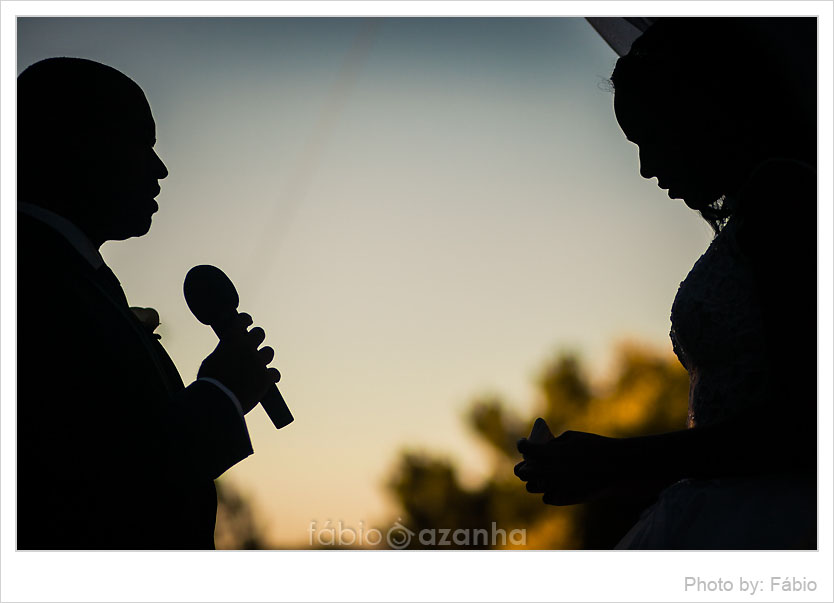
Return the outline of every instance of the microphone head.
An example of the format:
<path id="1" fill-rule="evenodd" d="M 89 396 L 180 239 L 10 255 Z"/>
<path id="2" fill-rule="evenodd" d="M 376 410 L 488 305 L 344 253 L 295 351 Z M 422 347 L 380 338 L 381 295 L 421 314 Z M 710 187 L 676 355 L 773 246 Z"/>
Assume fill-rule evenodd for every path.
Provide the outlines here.
<path id="1" fill-rule="evenodd" d="M 233 284 L 223 271 L 211 265 L 200 265 L 192 268 L 187 274 L 184 282 L 183 289 L 186 302 L 190 310 L 201 323 L 208 325 L 216 325 L 228 318 L 229 314 L 235 312 L 239 303 L 238 294 Z"/>

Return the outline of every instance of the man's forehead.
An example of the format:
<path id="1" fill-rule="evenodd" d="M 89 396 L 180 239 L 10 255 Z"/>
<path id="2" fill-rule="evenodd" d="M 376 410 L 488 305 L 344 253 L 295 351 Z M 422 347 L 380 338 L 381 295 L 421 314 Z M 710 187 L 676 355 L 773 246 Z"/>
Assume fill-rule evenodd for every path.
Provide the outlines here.
<path id="1" fill-rule="evenodd" d="M 133 137 L 149 138 L 153 139 L 155 135 L 155 123 L 149 106 L 143 94 L 126 97 L 122 95 L 115 95 L 110 99 L 99 97 L 95 111 L 91 111 L 87 116 L 87 120 L 92 129 L 108 131 L 117 134 L 129 135 Z"/>

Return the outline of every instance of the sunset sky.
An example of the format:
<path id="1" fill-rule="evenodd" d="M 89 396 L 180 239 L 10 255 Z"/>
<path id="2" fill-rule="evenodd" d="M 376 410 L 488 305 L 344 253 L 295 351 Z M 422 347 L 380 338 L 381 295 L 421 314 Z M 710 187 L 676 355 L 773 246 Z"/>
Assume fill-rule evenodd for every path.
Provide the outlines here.
<path id="1" fill-rule="evenodd" d="M 498 393 L 525 417 L 536 407 L 534 380 L 548 360 L 563 349 L 581 353 L 593 375 L 605 375 L 615 343 L 633 338 L 670 353 L 669 313 L 676 289 L 712 238 L 707 223 L 638 174 L 637 150 L 617 128 L 608 80 L 617 56 L 582 18 L 151 18 L 29 17 L 34 14 L 193 13 L 275 13 L 277 3 L 3 3 L 4 467 L 3 527 L 13 526 L 8 501 L 14 445 L 8 371 L 15 315 L 9 315 L 11 199 L 9 162 L 13 116 L 8 113 L 13 76 L 41 58 L 79 56 L 111 65 L 134 79 L 145 91 L 157 123 L 157 150 L 169 168 L 150 235 L 102 248 L 133 306 L 154 306 L 162 316 L 161 339 L 187 382 L 217 341 L 188 311 L 182 295 L 183 278 L 191 266 L 208 263 L 221 267 L 237 285 L 242 306 L 265 330 L 283 376 L 280 387 L 297 420 L 277 432 L 259 407 L 246 416 L 256 453 L 222 476 L 255 502 L 273 544 L 302 548 L 311 521 L 390 522 L 397 511 L 382 487 L 402 449 L 445 453 L 474 484 L 490 470 L 487 449 L 463 426 L 462 415 L 476 395 Z M 116 591 L 143 601 L 164 593 L 164 599 L 271 600 L 343 593 L 341 580 L 365 579 L 352 594 L 359 600 L 427 599 L 439 587 L 477 599 L 601 599 L 598 593 L 649 601 L 682 600 L 683 571 L 717 576 L 729 569 L 762 579 L 769 573 L 828 577 L 832 550 L 830 514 L 820 513 L 820 555 L 666 554 L 619 556 L 550 553 L 477 555 L 477 575 L 492 576 L 494 585 L 463 581 L 457 554 L 423 555 L 358 554 L 205 555 L 189 566 L 196 555 L 14 554 L 16 590 L 3 589 L 3 598 L 46 600 L 50 592 L 71 597 L 70 584 L 86 590 L 81 600 L 113 600 Z M 831 171 L 820 171 L 820 366 L 825 368 L 820 395 L 821 510 L 831 509 Z M 793 1 L 767 5 L 777 11 L 820 15 L 821 165 L 831 162 L 831 4 Z M 741 14 L 760 9 L 748 2 L 654 3 L 628 4 L 630 14 L 684 10 Z M 432 568 L 432 579 L 395 591 L 413 567 Z M 553 13 L 552 3 L 517 3 L 531 14 Z M 334 3 L 312 10 L 295 6 L 296 13 L 351 12 Z M 455 14 L 476 13 L 484 3 L 462 2 Z M 366 12 L 408 13 L 374 1 Z M 815 595 L 830 601 L 828 579 Z M 625 4 L 587 4 L 597 12 Z M 15 549 L 6 529 L 2 552 Z M 639 581 L 640 595 L 621 588 Z"/>
<path id="2" fill-rule="evenodd" d="M 558 349 L 575 349 L 603 372 L 613 343 L 631 337 L 668 349 L 669 310 L 678 285 L 708 243 L 711 232 L 698 216 L 639 176 L 636 149 L 618 129 L 606 80 L 617 57 L 583 19 L 89 19 L 31 18 L 18 21 L 18 70 L 50 56 L 79 56 L 103 62 L 125 72 L 145 90 L 157 123 L 158 152 L 169 168 L 150 235 L 103 247 L 104 256 L 121 280 L 132 305 L 156 307 L 162 318 L 162 341 L 188 382 L 215 343 L 214 334 L 191 316 L 182 297 L 182 281 L 189 267 L 207 262 L 223 268 L 236 284 L 245 310 L 266 330 L 268 343 L 277 349 L 282 392 L 296 416 L 295 424 L 277 433 L 259 407 L 248 419 L 256 454 L 226 473 L 267 517 L 271 539 L 284 546 L 303 542 L 311 520 L 383 521 L 391 510 L 382 486 L 399 450 L 408 447 L 438 451 L 460 461 L 466 479 L 477 480 L 487 468 L 484 451 L 461 423 L 462 411 L 476 394 L 499 393 L 527 412 L 533 403 L 533 379 Z"/>

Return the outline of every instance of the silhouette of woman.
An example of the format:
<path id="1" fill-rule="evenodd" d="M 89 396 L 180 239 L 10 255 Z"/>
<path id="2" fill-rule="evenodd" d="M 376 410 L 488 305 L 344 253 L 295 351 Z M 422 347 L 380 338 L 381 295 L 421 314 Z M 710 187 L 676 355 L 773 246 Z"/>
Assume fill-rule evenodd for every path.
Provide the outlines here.
<path id="1" fill-rule="evenodd" d="M 531 492 L 544 493 L 544 502 L 558 506 L 605 498 L 657 491 L 657 498 L 616 548 L 671 549 L 816 549 L 816 21 L 803 18 L 681 18 L 657 20 L 617 63 L 613 76 L 615 115 L 627 138 L 639 146 L 641 176 L 658 178 L 659 187 L 699 212 L 714 230 L 716 236 L 679 288 L 671 312 L 673 349 L 691 377 L 687 429 L 670 433 L 618 439 L 571 431 L 551 439 L 532 437 L 518 442 L 524 460 L 514 469 Z"/>

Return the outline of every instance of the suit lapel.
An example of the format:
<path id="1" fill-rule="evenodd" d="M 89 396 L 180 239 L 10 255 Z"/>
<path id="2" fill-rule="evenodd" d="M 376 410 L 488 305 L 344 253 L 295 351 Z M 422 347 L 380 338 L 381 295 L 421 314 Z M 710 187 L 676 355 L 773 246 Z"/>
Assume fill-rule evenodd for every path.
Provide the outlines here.
<path id="1" fill-rule="evenodd" d="M 113 281 L 108 283 L 107 274 L 95 269 L 58 233 L 48 226 L 28 216 L 18 213 L 18 236 L 30 236 L 39 243 L 39 251 L 48 262 L 50 258 L 61 258 L 61 265 L 71 272 L 77 284 L 84 284 L 88 289 L 93 290 L 105 310 L 118 314 L 120 321 L 133 335 L 130 339 L 134 345 L 139 346 L 143 349 L 142 355 L 152 364 L 160 378 L 166 391 L 170 396 L 183 389 L 184 385 L 174 364 L 162 346 L 148 331 L 129 308 L 127 301 L 117 279 L 106 265 L 102 268 L 112 276 Z"/>

